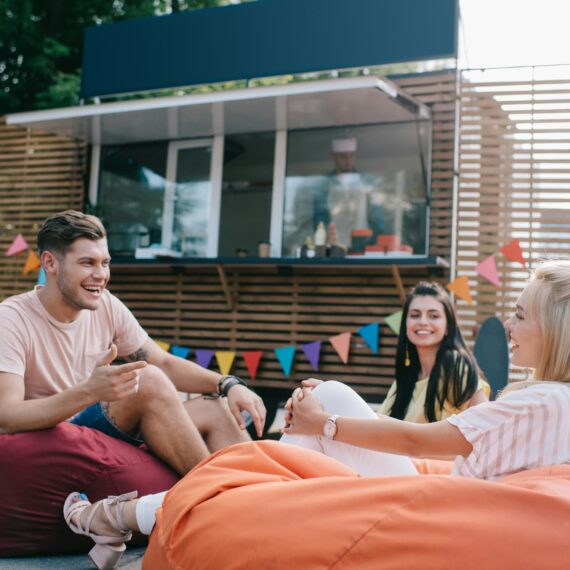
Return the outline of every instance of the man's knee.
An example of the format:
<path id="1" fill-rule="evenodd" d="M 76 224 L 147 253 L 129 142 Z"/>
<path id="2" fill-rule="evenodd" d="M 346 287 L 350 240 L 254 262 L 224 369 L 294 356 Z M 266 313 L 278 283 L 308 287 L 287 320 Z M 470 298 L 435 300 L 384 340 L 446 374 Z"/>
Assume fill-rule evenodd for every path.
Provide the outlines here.
<path id="1" fill-rule="evenodd" d="M 145 368 L 139 371 L 139 380 L 138 397 L 144 399 L 165 400 L 178 399 L 176 389 L 172 382 L 164 372 L 159 367 L 152 365 L 147 365 Z"/>

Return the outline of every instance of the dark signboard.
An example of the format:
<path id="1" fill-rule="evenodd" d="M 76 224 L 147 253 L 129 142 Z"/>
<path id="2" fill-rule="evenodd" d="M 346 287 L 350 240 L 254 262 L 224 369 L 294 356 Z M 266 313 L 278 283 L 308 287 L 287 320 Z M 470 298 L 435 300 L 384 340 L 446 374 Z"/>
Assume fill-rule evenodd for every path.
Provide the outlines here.
<path id="1" fill-rule="evenodd" d="M 458 0 L 261 0 L 254 2 L 92 27 L 86 30 L 85 38 L 81 94 L 82 98 L 269 76 L 377 65 L 396 62 L 456 57 L 457 43 Z"/>

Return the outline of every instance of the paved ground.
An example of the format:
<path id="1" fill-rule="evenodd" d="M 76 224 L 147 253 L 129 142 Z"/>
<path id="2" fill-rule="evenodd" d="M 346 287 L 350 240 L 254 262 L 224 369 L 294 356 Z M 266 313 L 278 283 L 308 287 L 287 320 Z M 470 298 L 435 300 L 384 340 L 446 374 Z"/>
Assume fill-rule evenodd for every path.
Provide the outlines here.
<path id="1" fill-rule="evenodd" d="M 95 567 L 91 562 L 87 555 L 83 555 L 50 556 L 42 557 L 8 558 L 0 559 L 0 570 L 93 570 Z M 120 563 L 117 568 L 123 570 L 140 570 L 142 566 L 142 559 L 145 549 L 143 548 L 136 548 L 127 551 L 123 556 Z"/>

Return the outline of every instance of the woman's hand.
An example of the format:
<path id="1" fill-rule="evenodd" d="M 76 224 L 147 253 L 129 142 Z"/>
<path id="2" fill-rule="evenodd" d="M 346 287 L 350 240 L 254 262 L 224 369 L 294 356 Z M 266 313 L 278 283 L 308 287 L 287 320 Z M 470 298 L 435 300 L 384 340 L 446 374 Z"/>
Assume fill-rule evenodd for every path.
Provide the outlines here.
<path id="1" fill-rule="evenodd" d="M 313 378 L 308 378 L 310 379 L 303 380 L 301 383 L 303 387 L 305 387 L 313 389 L 324 382 L 324 381 L 319 379 Z"/>
<path id="2" fill-rule="evenodd" d="M 313 435 L 322 433 L 322 428 L 329 414 L 324 411 L 320 403 L 313 394 L 311 388 L 297 388 L 285 406 L 286 414 L 285 425 L 281 432 L 289 434 L 300 434 Z"/>

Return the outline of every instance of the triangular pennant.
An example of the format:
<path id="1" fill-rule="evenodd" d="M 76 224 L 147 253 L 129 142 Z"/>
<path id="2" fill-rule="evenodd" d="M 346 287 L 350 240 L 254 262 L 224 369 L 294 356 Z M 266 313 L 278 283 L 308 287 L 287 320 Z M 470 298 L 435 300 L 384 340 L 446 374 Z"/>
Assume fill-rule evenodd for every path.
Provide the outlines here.
<path id="1" fill-rule="evenodd" d="M 318 371 L 319 367 L 319 363 L 321 348 L 321 341 L 316 341 L 300 345 L 306 357 L 310 363 L 314 371 Z"/>
<path id="2" fill-rule="evenodd" d="M 31 272 L 37 270 L 41 268 L 41 262 L 34 250 L 30 249 L 28 255 L 23 271 L 23 275 L 26 275 Z"/>
<path id="3" fill-rule="evenodd" d="M 496 286 L 500 286 L 500 281 L 497 269 L 495 257 L 493 254 L 483 261 L 476 266 L 475 271 L 484 278 L 486 279 Z"/>
<path id="4" fill-rule="evenodd" d="M 295 353 L 295 346 L 286 346 L 274 349 L 277 358 L 284 372 L 285 376 L 289 376 L 291 372 L 292 365 Z"/>
<path id="5" fill-rule="evenodd" d="M 262 351 L 247 351 L 242 353 L 243 358 L 246 364 L 251 380 L 255 380 L 255 378 L 261 357 L 262 355 Z"/>
<path id="6" fill-rule="evenodd" d="M 6 252 L 5 256 L 11 256 L 16 255 L 28 249 L 29 245 L 28 244 L 22 235 L 23 234 L 18 234 Z"/>
<path id="7" fill-rule="evenodd" d="M 230 372 L 236 353 L 231 351 L 217 351 L 215 354 L 216 360 L 221 374 L 225 376 Z"/>
<path id="8" fill-rule="evenodd" d="M 331 344 L 341 359 L 344 364 L 348 363 L 349 354 L 351 337 L 352 333 L 350 332 L 346 332 L 334 336 L 329 338 L 328 340 Z"/>
<path id="9" fill-rule="evenodd" d="M 185 347 L 176 345 L 172 345 L 171 348 L 171 353 L 174 355 L 183 359 L 187 359 L 189 355 L 191 352 L 190 348 Z"/>
<path id="10" fill-rule="evenodd" d="M 378 323 L 371 323 L 360 328 L 358 332 L 362 337 L 366 343 L 373 353 L 378 353 L 378 333 L 379 327 Z"/>
<path id="11" fill-rule="evenodd" d="M 447 284 L 446 288 L 451 292 L 461 299 L 466 301 L 470 304 L 473 304 L 473 300 L 470 291 L 469 284 L 467 276 L 459 276 L 454 280 Z"/>
<path id="12" fill-rule="evenodd" d="M 214 351 L 199 349 L 195 349 L 197 364 L 204 368 L 208 368 L 214 355 Z"/>
<path id="13" fill-rule="evenodd" d="M 166 342 L 158 340 L 155 340 L 155 343 L 161 348 L 165 351 L 168 352 L 170 347 L 170 344 Z"/>
<path id="14" fill-rule="evenodd" d="M 399 335 L 401 324 L 403 312 L 402 310 L 394 313 L 386 317 L 385 318 L 385 322 L 396 335 Z"/>
<path id="15" fill-rule="evenodd" d="M 45 285 L 46 281 L 46 276 L 45 271 L 43 267 L 41 267 L 39 272 L 38 279 L 36 283 L 36 285 Z"/>
<path id="16" fill-rule="evenodd" d="M 521 247 L 518 239 L 514 239 L 499 250 L 508 259 L 512 261 L 516 261 L 521 263 L 526 268 L 526 262 L 523 256 Z"/>

